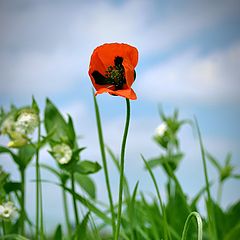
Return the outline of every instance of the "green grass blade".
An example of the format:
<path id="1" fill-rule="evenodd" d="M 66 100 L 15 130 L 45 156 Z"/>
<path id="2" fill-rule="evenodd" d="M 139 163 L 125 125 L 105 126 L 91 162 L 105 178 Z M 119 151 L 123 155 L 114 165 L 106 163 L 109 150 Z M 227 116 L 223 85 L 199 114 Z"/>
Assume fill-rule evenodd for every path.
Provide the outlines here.
<path id="1" fill-rule="evenodd" d="M 195 123 L 197 131 L 200 147 L 203 164 L 204 170 L 205 181 L 207 193 L 207 199 L 208 197 L 207 205 L 207 209 L 209 225 L 209 231 L 211 239 L 216 240 L 218 240 L 216 228 L 215 224 L 215 220 L 212 201 L 210 190 L 210 187 L 207 170 L 207 166 L 205 154 L 205 151 L 202 139 L 201 134 L 198 123 L 196 117 L 195 119 Z"/>
<path id="2" fill-rule="evenodd" d="M 62 187 L 67 191 L 73 195 L 74 195 L 75 198 L 79 201 L 93 213 L 96 215 L 106 223 L 111 224 L 111 219 L 107 216 L 106 215 L 106 214 L 99 209 L 92 203 L 85 198 L 79 194 L 73 192 L 70 188 L 62 186 L 63 185 L 58 185 Z"/>
<path id="3" fill-rule="evenodd" d="M 197 238 L 197 240 L 202 240 L 202 221 L 201 217 L 198 212 L 191 212 L 187 218 L 186 222 L 185 223 L 183 231 L 182 238 L 181 240 L 187 240 L 187 234 L 190 224 L 191 219 L 194 217 L 196 218 L 198 231 Z"/>
<path id="4" fill-rule="evenodd" d="M 102 159 L 104 172 L 106 185 L 107 189 L 110 207 L 111 213 L 111 218 L 113 235 L 115 235 L 115 216 L 113 202 L 111 188 L 109 180 L 109 176 L 108 171 L 106 158 L 104 142 L 102 130 L 100 114 L 98 105 L 96 97 L 94 95 L 94 90 L 93 92 L 94 106 L 95 110 L 96 120 L 98 132 L 99 142 Z"/>
<path id="5" fill-rule="evenodd" d="M 160 203 L 162 213 L 163 217 L 164 225 L 164 238 L 165 240 L 170 239 L 171 239 L 171 236 L 169 231 L 168 226 L 165 210 L 164 204 L 163 203 L 161 197 L 156 180 L 156 179 L 150 167 L 144 157 L 141 155 L 142 158 L 149 173 L 151 177 L 155 187 L 157 193 L 158 199 Z"/>
<path id="6" fill-rule="evenodd" d="M 111 149 L 107 146 L 106 145 L 106 149 L 108 153 L 113 161 L 119 172 L 120 172 L 120 167 L 119 162 L 117 158 Z M 125 193 L 124 193 L 126 197 L 126 198 L 130 198 L 130 194 L 129 185 L 126 177 L 124 173 L 124 187 Z"/>

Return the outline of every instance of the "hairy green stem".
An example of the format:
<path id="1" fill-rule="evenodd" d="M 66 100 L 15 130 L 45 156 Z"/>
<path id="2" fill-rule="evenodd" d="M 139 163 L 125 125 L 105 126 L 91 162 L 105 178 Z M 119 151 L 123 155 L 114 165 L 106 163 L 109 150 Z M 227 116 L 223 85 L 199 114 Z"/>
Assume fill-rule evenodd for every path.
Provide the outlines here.
<path id="1" fill-rule="evenodd" d="M 113 237 L 115 234 L 115 217 L 114 208 L 111 190 L 110 184 L 108 171 L 106 158 L 104 141 L 103 137 L 100 114 L 97 101 L 95 96 L 93 96 L 94 100 L 95 113 L 96 117 L 97 126 L 98 132 L 99 142 L 102 160 L 104 173 L 107 190 L 108 194 L 109 204 L 110 204 L 111 218 Z"/>
<path id="2" fill-rule="evenodd" d="M 21 177 L 21 203 L 20 201 L 21 207 L 20 224 L 21 231 L 21 235 L 25 236 L 25 222 L 24 224 L 25 218 L 25 169 L 21 169 L 20 171 Z"/>
<path id="3" fill-rule="evenodd" d="M 65 191 L 64 188 L 62 189 L 63 199 L 64 211 L 66 223 L 68 232 L 68 237 L 71 238 L 71 227 L 69 218 L 68 209 L 67 200 L 67 196 Z M 66 186 L 64 185 L 66 184 L 62 183 L 64 187 Z"/>
<path id="4" fill-rule="evenodd" d="M 79 220 L 78 213 L 77 204 L 75 196 L 75 185 L 74 172 L 72 172 L 71 175 L 71 186 L 73 194 L 72 195 L 74 210 L 75 218 L 76 228 L 79 224 Z"/>
<path id="5" fill-rule="evenodd" d="M 197 240 L 202 240 L 202 220 L 198 212 L 191 212 L 188 216 L 184 226 L 183 232 L 181 240 L 187 240 L 187 234 L 190 224 L 191 219 L 192 219 L 194 216 L 197 222 L 197 230 L 198 228 Z"/>
<path id="6" fill-rule="evenodd" d="M 114 240 L 118 240 L 120 229 L 121 221 L 122 203 L 123 184 L 124 182 L 124 165 L 125 151 L 127 136 L 129 127 L 130 117 L 130 103 L 129 99 L 126 98 L 126 111 L 127 109 L 126 115 L 126 119 L 124 133 L 122 141 L 121 153 L 120 162 L 120 179 L 119 190 L 118 209 L 117 222 L 115 236 Z"/>

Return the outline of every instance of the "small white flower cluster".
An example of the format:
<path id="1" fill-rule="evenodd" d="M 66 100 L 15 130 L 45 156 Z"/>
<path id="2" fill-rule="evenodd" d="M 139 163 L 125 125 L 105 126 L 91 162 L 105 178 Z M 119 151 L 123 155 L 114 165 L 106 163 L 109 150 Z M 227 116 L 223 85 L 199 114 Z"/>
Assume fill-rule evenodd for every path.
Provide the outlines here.
<path id="1" fill-rule="evenodd" d="M 39 118 L 37 114 L 35 112 L 31 111 L 22 111 L 18 117 L 15 124 L 15 129 L 16 131 L 25 135 L 27 135 L 32 134 L 37 126 L 38 126 L 39 122 Z"/>
<path id="2" fill-rule="evenodd" d="M 60 143 L 62 144 L 58 144 L 53 147 L 52 152 L 52 153 L 54 157 L 60 165 L 61 164 L 66 164 L 71 160 L 72 156 L 72 151 L 70 147 L 66 144 L 64 143 Z"/>
<path id="3" fill-rule="evenodd" d="M 8 144 L 9 147 L 13 147 L 17 148 L 23 146 L 27 144 L 29 140 L 28 135 L 32 134 L 39 123 L 39 116 L 33 109 L 27 108 L 21 110 L 17 117 L 16 118 L 14 113 L 10 114 L 2 123 L 1 126 L 1 133 L 4 134 L 8 134 L 11 139 L 11 140 Z"/>
<path id="4" fill-rule="evenodd" d="M 6 202 L 1 205 L 0 206 L 0 218 L 4 219 L 5 220 L 11 220 L 15 217 L 17 213 L 17 209 L 14 204 L 13 202 L 9 201 L 7 202 Z"/>
<path id="5" fill-rule="evenodd" d="M 162 137 L 165 133 L 167 131 L 168 127 L 166 122 L 161 123 L 156 129 L 155 132 L 155 136 L 158 137 Z"/>

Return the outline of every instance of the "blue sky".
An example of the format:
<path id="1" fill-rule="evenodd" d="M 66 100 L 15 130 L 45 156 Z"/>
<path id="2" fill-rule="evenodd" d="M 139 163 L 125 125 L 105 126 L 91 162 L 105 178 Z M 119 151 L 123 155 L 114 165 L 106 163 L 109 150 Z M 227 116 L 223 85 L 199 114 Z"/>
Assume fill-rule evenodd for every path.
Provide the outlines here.
<path id="1" fill-rule="evenodd" d="M 240 59 L 240 6 L 239 1 L 171 1 L 148 1 L 144 0 L 118 1 L 9 1 L 0 1 L 0 104 L 7 108 L 12 102 L 19 106 L 30 103 L 33 94 L 43 109 L 46 97 L 50 98 L 64 114 L 69 113 L 73 116 L 78 133 L 83 136 L 79 143 L 89 148 L 83 153 L 83 158 L 100 161 L 90 80 L 88 76 L 88 68 L 90 56 L 95 47 L 106 42 L 124 42 L 136 46 L 139 51 L 139 62 L 137 68 L 137 78 L 133 86 L 138 96 L 138 101 L 132 101 L 132 115 L 126 159 L 126 172 L 132 187 L 140 179 L 140 188 L 147 192 L 154 191 L 151 181 L 143 169 L 143 164 L 139 156 L 139 150 L 148 158 L 158 155 L 159 149 L 152 140 L 155 128 L 161 123 L 157 111 L 157 104 L 161 104 L 167 113 L 171 113 L 175 107 L 179 107 L 181 118 L 192 118 L 197 115 L 207 149 L 222 160 L 228 151 L 233 152 L 233 162 L 240 168 L 239 157 L 240 129 L 239 125 L 240 113 L 239 103 Z M 192 197 L 204 183 L 201 159 L 197 141 L 190 128 L 186 126 L 181 132 L 182 148 L 187 154 L 177 173 L 185 189 Z M 112 97 L 106 94 L 97 97 L 101 110 L 106 142 L 119 154 L 125 111 L 124 99 Z M 52 198 L 47 200 L 46 215 L 50 220 L 60 216 L 59 210 L 49 210 L 60 196 L 60 192 L 54 186 L 45 185 L 45 193 L 53 192 Z M 225 185 L 223 201 L 224 206 L 240 197 L 240 192 L 236 190 L 239 184 L 235 181 L 230 181 Z M 93 177 L 98 183 L 98 195 L 100 199 L 106 199 L 105 187 L 102 172 Z M 12 173 L 14 178 L 19 178 L 16 169 L 7 157 L 1 158 L 1 164 Z M 116 171 L 110 163 L 113 189 L 117 187 Z M 157 171 L 160 188 L 164 189 L 164 177 L 161 171 Z M 54 161 L 44 152 L 41 160 L 54 166 Z M 33 184 L 28 184 L 28 202 L 32 201 Z M 28 180 L 34 178 L 33 169 L 28 169 Z M 210 166 L 210 177 L 216 179 L 216 172 Z M 1 137 L 1 143 L 5 144 L 7 140 Z M 29 204 L 30 212 L 35 208 Z M 45 173 L 44 177 L 51 177 Z"/>

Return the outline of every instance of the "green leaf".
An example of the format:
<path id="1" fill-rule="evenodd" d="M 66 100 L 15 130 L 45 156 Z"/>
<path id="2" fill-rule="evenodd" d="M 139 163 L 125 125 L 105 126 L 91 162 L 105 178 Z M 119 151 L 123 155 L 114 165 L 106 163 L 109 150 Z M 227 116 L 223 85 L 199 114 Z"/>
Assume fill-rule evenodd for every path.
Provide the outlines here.
<path id="1" fill-rule="evenodd" d="M 10 154 L 10 155 L 15 162 L 18 166 L 21 166 L 21 162 L 17 155 L 11 151 L 11 150 L 6 147 L 0 146 L 0 153 L 5 153 Z"/>
<path id="2" fill-rule="evenodd" d="M 236 202 L 238 203 L 235 203 L 231 206 L 230 207 L 227 211 L 226 213 L 227 217 L 226 226 L 227 224 L 226 229 L 227 227 L 227 232 L 232 231 L 230 230 L 238 224 L 240 224 L 240 201 Z"/>
<path id="3" fill-rule="evenodd" d="M 175 230 L 177 234 L 181 236 L 185 221 L 187 218 L 189 214 L 189 208 L 187 202 L 187 197 L 183 198 L 182 194 L 179 188 L 175 186 L 175 189 L 173 190 L 173 194 L 171 194 L 166 206 L 166 214 L 168 218 L 168 224 Z M 189 239 L 194 239 L 190 237 L 193 235 L 191 234 L 195 231 L 193 227 L 193 226 L 190 226 L 191 230 L 190 229 L 189 233 L 190 234 Z"/>
<path id="4" fill-rule="evenodd" d="M 68 122 L 67 124 L 68 128 L 68 132 L 69 138 L 72 144 L 74 145 L 76 142 L 76 136 L 73 122 L 72 118 L 69 114 L 68 117 Z M 78 145 L 73 146 L 76 148 L 77 146 Z"/>
<path id="5" fill-rule="evenodd" d="M 228 153 L 225 159 L 225 164 L 226 166 L 230 164 L 232 158 L 232 154 L 230 153 Z"/>
<path id="6" fill-rule="evenodd" d="M 206 186 L 201 189 L 199 191 L 195 196 L 191 202 L 190 207 L 192 211 L 197 210 L 196 207 L 197 209 L 197 204 L 200 198 L 206 190 Z M 212 182 L 209 183 L 210 187 L 214 184 Z"/>
<path id="7" fill-rule="evenodd" d="M 75 179 L 82 189 L 93 199 L 97 198 L 96 197 L 96 188 L 94 183 L 92 179 L 86 175 L 82 175 L 77 173 L 76 175 L 75 173 Z"/>
<path id="8" fill-rule="evenodd" d="M 150 168 L 153 168 L 157 166 L 161 165 L 161 161 L 162 163 L 161 158 L 162 157 L 156 157 L 158 158 L 153 158 L 147 161 Z"/>
<path id="9" fill-rule="evenodd" d="M 46 164 L 40 164 L 40 168 L 41 167 L 49 171 L 55 175 L 56 176 L 60 178 L 61 178 L 61 175 L 59 171 L 52 167 Z"/>
<path id="10" fill-rule="evenodd" d="M 10 235 L 6 235 L 2 237 L 1 236 L 1 240 L 7 239 L 12 240 L 29 240 L 29 239 L 17 234 L 8 234 Z"/>
<path id="11" fill-rule="evenodd" d="M 82 174 L 90 174 L 98 172 L 101 168 L 101 167 L 97 162 L 93 162 L 85 160 L 86 161 L 81 161 L 81 162 L 77 164 L 74 170 L 79 173 Z"/>
<path id="12" fill-rule="evenodd" d="M 48 134 L 53 132 L 51 131 L 55 131 L 54 132 L 52 135 L 52 140 L 55 141 L 59 141 L 63 139 L 68 140 L 68 126 L 65 120 L 59 111 L 53 103 L 48 99 L 47 98 L 44 114 L 44 122 L 45 128 Z M 51 143 L 50 141 L 50 145 L 52 145 Z"/>
<path id="13" fill-rule="evenodd" d="M 4 189 L 7 194 L 11 193 L 9 192 L 14 192 L 19 190 L 20 192 L 21 188 L 21 183 L 19 182 L 6 182 L 4 185 Z"/>
<path id="14" fill-rule="evenodd" d="M 208 160 L 212 163 L 212 165 L 216 167 L 219 172 L 220 173 L 222 169 L 222 168 L 221 166 L 218 162 L 210 153 L 206 152 L 206 156 Z"/>
<path id="15" fill-rule="evenodd" d="M 33 95 L 32 98 L 32 107 L 36 112 L 37 113 L 39 114 L 40 110 L 38 105 Z"/>
<path id="16" fill-rule="evenodd" d="M 89 219 L 90 212 L 88 212 L 85 216 L 83 220 L 79 226 L 78 224 L 76 231 L 74 239 L 78 240 L 79 239 L 86 239 L 87 228 L 87 224 Z"/>
<path id="17" fill-rule="evenodd" d="M 227 229 L 227 225 L 226 222 L 227 220 L 226 215 L 220 207 L 216 203 L 212 201 L 213 211 L 214 216 L 212 218 L 214 217 L 216 228 L 217 236 L 218 238 L 216 239 L 223 239 L 224 236 Z M 207 204 L 209 207 L 209 200 Z"/>
<path id="18" fill-rule="evenodd" d="M 169 156 L 164 156 L 162 155 L 157 158 L 150 159 L 148 162 L 149 167 L 152 168 L 156 167 L 157 166 L 163 166 L 166 172 L 170 175 L 169 171 L 167 169 L 166 164 L 168 164 L 170 168 L 171 166 L 172 171 L 176 170 L 180 162 L 184 155 L 183 153 L 179 153 Z"/>
<path id="19" fill-rule="evenodd" d="M 229 231 L 229 232 L 224 238 L 224 240 L 235 240 L 239 239 L 240 233 L 240 223 L 237 225 Z"/>
<path id="20" fill-rule="evenodd" d="M 134 188 L 134 189 L 131 199 L 129 206 L 129 222 L 131 229 L 131 234 L 133 240 L 134 238 L 134 228 L 135 228 L 137 224 L 136 224 L 135 207 L 137 191 L 139 183 L 140 182 L 137 182 Z"/>
<path id="21" fill-rule="evenodd" d="M 62 229 L 60 223 L 57 227 L 57 228 L 54 235 L 54 240 L 62 240 Z"/>
<path id="22" fill-rule="evenodd" d="M 62 183 L 64 183 L 64 185 L 69 177 L 69 175 L 67 173 L 63 172 L 60 171 L 46 164 L 40 164 L 40 168 L 41 167 L 47 170 L 52 173 L 57 177 L 60 179 L 61 179 Z"/>
<path id="23" fill-rule="evenodd" d="M 238 174 L 233 174 L 232 177 L 236 179 L 240 179 L 240 175 Z"/>
<path id="24" fill-rule="evenodd" d="M 19 149 L 18 154 L 20 162 L 21 162 L 21 166 L 24 168 L 26 168 L 28 164 L 29 164 L 33 157 L 36 152 L 36 148 L 31 144 L 29 144 L 24 146 L 20 148 Z"/>

